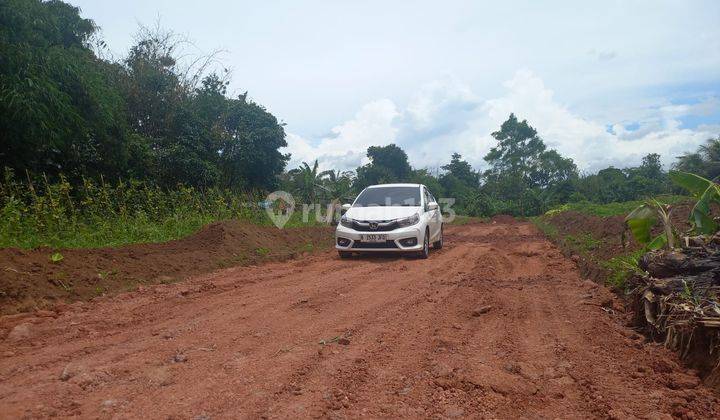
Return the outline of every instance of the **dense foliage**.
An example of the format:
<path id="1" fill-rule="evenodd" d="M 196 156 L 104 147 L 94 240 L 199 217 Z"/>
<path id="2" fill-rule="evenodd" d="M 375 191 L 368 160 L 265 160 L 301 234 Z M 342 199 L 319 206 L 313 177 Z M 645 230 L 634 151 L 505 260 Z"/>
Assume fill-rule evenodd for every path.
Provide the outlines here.
<path id="1" fill-rule="evenodd" d="M 205 73 L 207 66 L 183 67 L 178 60 L 181 39 L 160 31 L 141 30 L 137 42 L 122 61 L 110 61 L 98 57 L 93 46 L 103 43 L 96 36 L 97 28 L 91 20 L 81 18 L 77 8 L 57 0 L 6 0 L 0 3 L 0 132 L 2 136 L 0 167 L 12 168 L 16 173 L 43 174 L 55 180 L 63 173 L 74 186 L 84 178 L 131 179 L 147 180 L 162 187 L 186 186 L 243 189 L 265 189 L 273 187 L 288 158 L 277 150 L 287 145 L 283 126 L 261 106 L 249 100 L 246 94 L 233 98 L 227 96 L 225 74 Z"/>

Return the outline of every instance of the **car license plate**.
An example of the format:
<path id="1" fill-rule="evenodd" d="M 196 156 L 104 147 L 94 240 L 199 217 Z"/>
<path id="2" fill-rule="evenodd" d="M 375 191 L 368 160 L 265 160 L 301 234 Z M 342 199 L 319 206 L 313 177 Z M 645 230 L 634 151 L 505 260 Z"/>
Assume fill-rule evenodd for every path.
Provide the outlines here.
<path id="1" fill-rule="evenodd" d="M 364 242 L 372 242 L 376 243 L 381 242 L 386 242 L 387 238 L 387 234 L 363 234 L 365 235 L 361 235 L 361 241 Z"/>

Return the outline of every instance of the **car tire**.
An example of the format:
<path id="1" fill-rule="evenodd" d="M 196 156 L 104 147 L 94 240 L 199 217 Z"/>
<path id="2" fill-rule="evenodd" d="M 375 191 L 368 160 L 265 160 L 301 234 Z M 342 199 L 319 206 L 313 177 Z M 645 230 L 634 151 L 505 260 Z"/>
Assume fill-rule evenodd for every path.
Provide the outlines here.
<path id="1" fill-rule="evenodd" d="M 426 229 L 423 241 L 423 249 L 419 252 L 418 257 L 421 259 L 427 259 L 429 256 L 430 238 L 429 231 L 430 230 Z"/>
<path id="2" fill-rule="evenodd" d="M 346 259 L 351 258 L 352 254 L 351 252 L 345 251 L 338 251 L 339 257 L 342 259 Z"/>
<path id="3" fill-rule="evenodd" d="M 443 226 L 441 225 L 440 235 L 439 240 L 433 243 L 433 249 L 437 249 L 438 250 L 443 248 Z"/>

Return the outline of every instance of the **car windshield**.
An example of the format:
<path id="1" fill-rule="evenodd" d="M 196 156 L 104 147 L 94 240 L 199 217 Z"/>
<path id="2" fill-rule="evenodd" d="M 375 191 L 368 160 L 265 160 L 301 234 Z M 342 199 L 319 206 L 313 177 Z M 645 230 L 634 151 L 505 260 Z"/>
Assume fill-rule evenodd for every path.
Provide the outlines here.
<path id="1" fill-rule="evenodd" d="M 357 198 L 353 206 L 356 207 L 379 206 L 421 206 L 420 187 L 378 187 L 365 189 Z"/>

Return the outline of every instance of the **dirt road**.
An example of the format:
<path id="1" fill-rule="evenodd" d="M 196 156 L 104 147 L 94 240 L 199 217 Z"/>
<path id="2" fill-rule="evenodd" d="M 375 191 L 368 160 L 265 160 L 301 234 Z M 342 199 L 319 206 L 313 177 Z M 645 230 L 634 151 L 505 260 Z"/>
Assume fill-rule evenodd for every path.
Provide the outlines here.
<path id="1" fill-rule="evenodd" d="M 0 415 L 5 418 L 59 416 L 134 418 L 384 417 L 561 418 L 707 418 L 720 416 L 718 399 L 693 374 L 678 365 L 675 356 L 624 327 L 624 315 L 608 291 L 580 278 L 572 262 L 566 259 L 529 224 L 509 221 L 447 228 L 446 247 L 426 260 L 375 257 L 341 260 L 330 250 L 302 260 L 225 270 L 177 284 L 157 286 L 89 303 L 77 304 L 60 314 L 41 313 L 31 318 L 4 318 L 10 332 L 0 343 Z"/>

